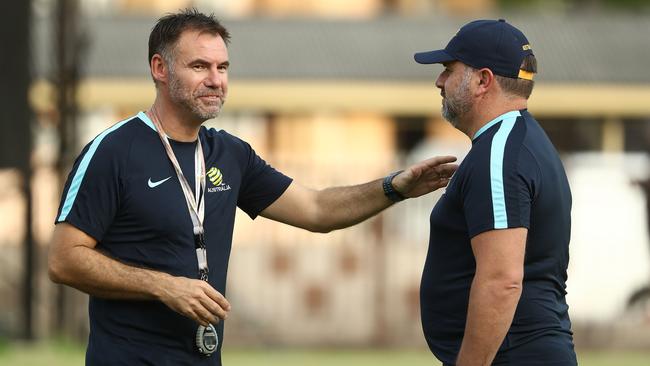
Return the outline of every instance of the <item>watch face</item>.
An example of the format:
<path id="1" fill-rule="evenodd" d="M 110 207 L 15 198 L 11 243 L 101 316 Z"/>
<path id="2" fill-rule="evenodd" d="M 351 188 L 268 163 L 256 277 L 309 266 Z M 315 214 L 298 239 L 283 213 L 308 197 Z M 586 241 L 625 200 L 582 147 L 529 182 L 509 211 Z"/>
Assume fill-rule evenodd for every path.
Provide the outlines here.
<path id="1" fill-rule="evenodd" d="M 209 324 L 207 327 L 199 326 L 196 337 L 196 344 L 199 350 L 203 354 L 210 355 L 215 351 L 218 345 L 218 336 L 216 330 L 212 324 Z"/>

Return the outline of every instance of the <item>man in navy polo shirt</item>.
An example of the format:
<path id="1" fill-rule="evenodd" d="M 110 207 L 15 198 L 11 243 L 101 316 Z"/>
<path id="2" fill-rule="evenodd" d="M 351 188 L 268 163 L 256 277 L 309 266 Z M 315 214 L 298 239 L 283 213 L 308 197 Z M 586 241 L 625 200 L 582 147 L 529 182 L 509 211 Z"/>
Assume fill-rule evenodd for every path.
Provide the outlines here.
<path id="1" fill-rule="evenodd" d="M 444 49 L 415 54 L 415 61 L 424 64 L 442 63 L 445 68 L 436 81 L 436 86 L 441 89 L 443 117 L 472 140 L 472 147 L 432 212 L 430 219 L 430 242 L 421 284 L 421 315 L 425 337 L 434 355 L 446 365 L 577 365 L 565 293 L 569 252 L 571 195 L 564 168 L 554 147 L 539 124 L 527 110 L 527 100 L 532 92 L 536 63 L 531 46 L 522 32 L 503 20 L 478 20 L 463 26 Z"/>
<path id="2" fill-rule="evenodd" d="M 236 206 L 253 218 L 259 215 L 311 231 L 326 232 L 359 223 L 406 197 L 416 197 L 445 186 L 456 167 L 453 157 L 432 158 L 381 179 L 361 185 L 314 190 L 303 187 L 266 164 L 247 143 L 225 132 L 201 127 L 203 122 L 218 115 L 227 96 L 229 62 L 227 48 L 229 33 L 214 17 L 190 10 L 162 17 L 152 30 L 149 41 L 149 64 L 158 95 L 150 109 L 116 124 L 100 134 L 84 148 L 74 165 L 64 189 L 49 256 L 49 270 L 52 281 L 69 285 L 90 294 L 89 310 L 90 332 L 86 360 L 87 365 L 221 365 L 222 326 L 230 307 L 224 295 Z"/>

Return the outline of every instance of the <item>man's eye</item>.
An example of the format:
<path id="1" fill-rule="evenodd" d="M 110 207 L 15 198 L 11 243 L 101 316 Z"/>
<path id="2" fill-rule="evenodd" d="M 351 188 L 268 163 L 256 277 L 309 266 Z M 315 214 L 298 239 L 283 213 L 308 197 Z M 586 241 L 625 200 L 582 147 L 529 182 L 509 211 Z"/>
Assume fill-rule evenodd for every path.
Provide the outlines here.
<path id="1" fill-rule="evenodd" d="M 205 66 L 203 65 L 194 65 L 193 68 L 194 70 L 201 71 L 205 69 Z"/>

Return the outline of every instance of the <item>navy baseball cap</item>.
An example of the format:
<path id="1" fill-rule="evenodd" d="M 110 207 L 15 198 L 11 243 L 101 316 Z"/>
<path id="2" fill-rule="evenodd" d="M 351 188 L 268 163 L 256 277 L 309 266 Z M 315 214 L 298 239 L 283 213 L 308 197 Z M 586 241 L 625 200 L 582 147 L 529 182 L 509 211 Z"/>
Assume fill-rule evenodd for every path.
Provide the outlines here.
<path id="1" fill-rule="evenodd" d="M 421 64 L 427 64 L 442 63 L 454 61 L 460 61 L 465 64 L 478 69 L 487 68 L 497 75 L 513 78 L 519 78 L 529 80 L 533 80 L 533 73 L 519 69 L 525 56 L 534 54 L 531 47 L 524 33 L 502 19 L 498 20 L 477 20 L 464 25 L 448 43 L 445 49 L 418 53 L 414 54 L 415 61 Z"/>

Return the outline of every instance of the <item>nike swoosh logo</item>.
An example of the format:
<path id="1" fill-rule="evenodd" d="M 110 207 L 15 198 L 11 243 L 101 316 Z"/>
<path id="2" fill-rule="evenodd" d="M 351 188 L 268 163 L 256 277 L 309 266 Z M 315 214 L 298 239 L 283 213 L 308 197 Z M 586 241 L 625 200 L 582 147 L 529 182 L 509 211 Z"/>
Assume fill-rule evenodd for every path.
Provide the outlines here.
<path id="1" fill-rule="evenodd" d="M 148 185 L 150 188 L 154 188 L 165 182 L 171 178 L 171 176 L 166 178 L 165 179 L 154 182 L 153 183 L 150 177 L 148 181 Z"/>

